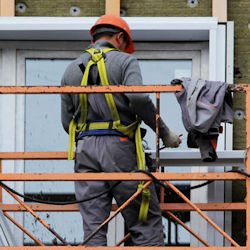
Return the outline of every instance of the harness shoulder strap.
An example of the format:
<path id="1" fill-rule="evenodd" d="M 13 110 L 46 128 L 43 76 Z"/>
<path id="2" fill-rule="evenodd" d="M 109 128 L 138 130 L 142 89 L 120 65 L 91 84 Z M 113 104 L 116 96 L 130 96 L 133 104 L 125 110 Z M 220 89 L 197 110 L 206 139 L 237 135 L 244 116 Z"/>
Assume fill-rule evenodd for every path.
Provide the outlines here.
<path id="1" fill-rule="evenodd" d="M 111 115 L 113 123 L 112 128 L 124 134 L 129 136 L 131 139 L 135 134 L 135 139 L 137 159 L 138 168 L 141 170 L 146 170 L 145 161 L 145 157 L 143 152 L 142 145 L 140 126 L 140 122 L 135 122 L 128 126 L 121 125 L 119 114 L 112 95 L 111 93 L 106 93 L 105 96 Z M 109 49 L 99 50 L 92 48 L 85 51 L 91 55 L 91 57 L 87 65 L 81 82 L 81 86 L 87 86 L 90 68 L 93 64 L 97 64 L 97 66 L 102 86 L 108 86 L 109 84 L 106 71 L 105 63 L 104 61 L 105 53 L 117 49 L 111 48 Z M 73 159 L 74 151 L 75 134 L 86 130 L 87 110 L 87 93 L 81 93 L 79 97 L 80 98 L 81 112 L 81 121 L 78 125 L 73 118 L 70 124 L 69 131 L 70 141 L 68 159 Z M 148 212 L 150 195 L 150 191 L 146 189 L 142 191 L 142 201 L 139 214 L 139 221 L 146 221 Z M 95 126 L 98 129 L 102 129 L 107 127 L 107 123 L 103 122 L 104 123 L 89 124 L 89 130 Z M 144 182 L 141 182 L 138 187 L 140 190 Z"/>

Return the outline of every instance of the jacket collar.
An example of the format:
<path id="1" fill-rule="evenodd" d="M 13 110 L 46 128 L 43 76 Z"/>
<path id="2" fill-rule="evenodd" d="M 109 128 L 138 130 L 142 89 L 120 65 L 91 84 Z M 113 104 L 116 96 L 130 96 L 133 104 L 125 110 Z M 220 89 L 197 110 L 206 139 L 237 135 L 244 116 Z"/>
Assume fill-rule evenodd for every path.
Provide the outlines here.
<path id="1" fill-rule="evenodd" d="M 106 40 L 99 40 L 97 41 L 93 44 L 90 45 L 89 48 L 105 48 L 103 47 L 108 48 L 116 48 L 112 43 Z"/>

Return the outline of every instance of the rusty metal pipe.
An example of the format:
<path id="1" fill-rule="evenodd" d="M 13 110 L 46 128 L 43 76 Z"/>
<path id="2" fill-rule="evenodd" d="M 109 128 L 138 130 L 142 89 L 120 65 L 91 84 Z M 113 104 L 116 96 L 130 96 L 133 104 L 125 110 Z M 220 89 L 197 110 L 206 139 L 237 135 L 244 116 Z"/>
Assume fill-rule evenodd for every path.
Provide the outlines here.
<path id="1" fill-rule="evenodd" d="M 211 246 L 198 235 L 194 232 L 177 217 L 171 212 L 170 211 L 166 211 L 166 212 L 169 216 L 183 227 L 189 232 L 196 238 L 206 246 L 208 247 Z"/>
<path id="2" fill-rule="evenodd" d="M 183 90 L 183 87 L 179 85 L 174 86 L 170 85 L 144 85 L 140 86 L 136 85 L 131 85 L 127 86 L 121 85 L 117 86 L 116 84 L 111 86 L 53 86 L 0 86 L 0 94 L 63 94 L 70 93 L 68 94 L 91 93 L 155 93 L 159 92 L 163 93 L 172 92 L 178 92 Z M 239 84 L 235 85 L 229 86 L 229 91 L 236 92 L 245 92 L 249 90 L 250 86 L 245 84 Z"/>
<path id="3" fill-rule="evenodd" d="M 142 173 L 9 173 L 7 174 L 0 174 L 0 181 L 77 181 L 82 181 L 80 180 L 91 181 L 99 180 L 106 181 L 114 181 L 118 180 L 125 181 L 144 181 L 151 180 L 151 177 L 147 176 Z M 231 173 L 196 173 L 195 174 L 191 173 L 152 173 L 158 180 L 179 180 L 177 181 L 186 180 L 212 180 L 210 179 L 217 180 L 245 180 L 248 178 L 238 173 Z"/>
<path id="4" fill-rule="evenodd" d="M 164 246 L 160 247 L 152 246 L 153 247 L 147 246 L 141 246 L 125 247 L 121 246 L 117 247 L 105 247 L 91 246 L 87 247 L 79 246 L 53 246 L 55 247 L 47 246 L 42 247 L 38 246 L 30 246 L 16 247 L 10 246 L 12 247 L 1 247 L 1 250 L 52 250 L 56 250 L 54 249 L 63 250 L 248 250 L 250 249 L 244 246 L 235 248 L 233 247 L 221 247 L 223 246 L 217 247 L 183 247 L 185 246 L 178 247 L 168 246 L 170 247 Z"/>
<path id="5" fill-rule="evenodd" d="M 35 220 L 37 220 L 46 228 L 57 238 L 65 245 L 68 245 L 64 239 L 57 233 L 43 220 L 28 206 L 15 195 L 6 188 L 3 186 L 4 189 L 21 205 L 37 219 Z"/>
<path id="6" fill-rule="evenodd" d="M 196 206 L 203 211 L 242 211 L 246 210 L 246 203 L 242 202 L 243 203 L 195 203 Z M 33 211 L 38 212 L 47 212 L 45 211 L 54 212 L 74 212 L 79 211 L 78 205 L 76 204 L 60 206 L 56 205 L 39 204 L 37 203 L 27 204 L 26 202 L 26 205 L 30 207 Z M 194 209 L 187 204 L 185 203 L 160 203 L 161 210 L 164 211 L 194 211 Z M 7 212 L 25 212 L 26 210 L 19 204 L 0 204 L 0 208 L 4 211 Z M 112 207 L 112 211 L 115 211 L 117 208 L 117 204 L 113 204 Z"/>
<path id="7" fill-rule="evenodd" d="M 45 160 L 49 159 L 58 160 L 67 160 L 67 156 L 68 152 L 0 152 L 0 159 L 5 160 Z"/>
<path id="8" fill-rule="evenodd" d="M 8 86 L 0 87 L 0 94 L 63 94 L 70 93 L 68 94 L 90 93 L 94 94 L 95 93 L 146 93 L 167 92 L 171 92 L 180 91 L 183 89 L 181 86 L 161 85 L 146 85 L 140 86 L 136 85 L 132 86 L 116 85 L 108 86 L 52 86 Z"/>
<path id="9" fill-rule="evenodd" d="M 119 246 L 125 242 L 131 237 L 131 233 L 128 233 L 122 240 L 115 245 L 115 246 Z"/>
<path id="10" fill-rule="evenodd" d="M 185 201 L 192 207 L 196 210 L 197 214 L 198 213 L 211 225 L 219 232 L 229 241 L 235 246 L 239 246 L 237 242 L 236 242 L 227 234 L 216 224 L 207 216 L 193 203 L 178 189 L 171 183 L 169 181 L 165 181 L 166 184 L 174 191 Z"/>
<path id="11" fill-rule="evenodd" d="M 100 225 L 99 225 L 97 229 L 93 232 L 84 240 L 83 245 L 85 244 L 101 230 L 103 226 L 107 224 L 110 221 L 119 213 L 125 209 L 136 197 L 140 195 L 142 191 L 148 187 L 152 182 L 153 181 L 149 181 L 145 183 L 142 188 L 138 190 L 125 202 L 115 211 L 113 215 L 112 215 L 108 218 Z"/>
<path id="12" fill-rule="evenodd" d="M 0 185 L 0 203 L 2 203 L 2 188 Z M 0 158 L 0 175 L 2 172 L 2 162 Z"/>
<path id="13" fill-rule="evenodd" d="M 39 245 L 41 246 L 45 246 L 45 245 L 30 233 L 23 227 L 10 216 L 5 212 L 2 213 L 6 216 L 4 217 L 6 217 L 21 230 L 26 234 Z"/>
<path id="14" fill-rule="evenodd" d="M 160 152 L 159 149 L 159 129 L 160 113 L 160 94 L 158 91 L 156 94 L 156 171 L 159 172 L 159 164 L 160 160 L 159 153 Z"/>
<path id="15" fill-rule="evenodd" d="M 250 91 L 248 88 L 248 91 L 246 93 L 246 102 L 245 107 L 246 111 L 246 161 L 245 163 L 246 171 L 249 175 L 250 173 L 250 107 L 249 109 L 250 103 Z M 250 178 L 247 178 L 246 181 L 246 199 L 245 197 L 246 205 L 246 245 L 249 250 L 250 248 Z"/>

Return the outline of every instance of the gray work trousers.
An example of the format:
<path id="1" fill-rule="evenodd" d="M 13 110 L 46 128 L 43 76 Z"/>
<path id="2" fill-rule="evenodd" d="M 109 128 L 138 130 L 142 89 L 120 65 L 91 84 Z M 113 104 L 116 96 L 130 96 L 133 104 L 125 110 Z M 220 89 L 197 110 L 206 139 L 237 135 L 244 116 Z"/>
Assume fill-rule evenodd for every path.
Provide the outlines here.
<path id="1" fill-rule="evenodd" d="M 120 140 L 120 136 L 106 136 L 87 136 L 78 141 L 76 151 L 75 172 L 79 173 L 96 172 L 129 172 L 137 169 L 136 154 L 135 143 L 129 140 Z M 137 246 L 164 246 L 162 219 L 158 199 L 155 190 L 154 185 L 150 185 L 151 196 L 147 222 L 142 222 L 138 221 L 139 212 L 141 200 L 141 196 L 134 200 L 122 213 L 131 236 L 133 244 Z M 127 199 L 137 191 L 138 182 L 132 181 L 123 181 L 109 192 L 95 199 L 85 202 L 79 204 L 79 208 L 83 219 L 84 237 L 85 239 L 103 222 L 107 219 L 110 214 L 113 196 L 120 207 Z M 108 189 L 116 182 L 113 181 L 75 181 L 75 193 L 78 200 L 85 198 L 91 197 Z M 107 231 L 107 226 L 104 226 L 85 246 L 107 246 L 107 241 L 106 237 Z"/>

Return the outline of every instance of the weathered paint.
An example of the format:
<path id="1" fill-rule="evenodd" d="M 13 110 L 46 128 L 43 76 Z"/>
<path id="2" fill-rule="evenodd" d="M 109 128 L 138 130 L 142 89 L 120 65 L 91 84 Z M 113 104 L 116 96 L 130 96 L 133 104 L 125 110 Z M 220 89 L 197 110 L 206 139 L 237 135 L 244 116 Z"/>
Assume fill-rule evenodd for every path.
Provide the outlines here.
<path id="1" fill-rule="evenodd" d="M 198 235 L 194 232 L 184 223 L 177 217 L 171 212 L 170 211 L 166 211 L 167 214 L 175 221 L 183 227 L 189 232 L 196 238 L 206 246 L 208 247 L 211 246 Z"/>
<path id="2" fill-rule="evenodd" d="M 187 203 L 194 208 L 196 212 L 202 216 L 205 220 L 219 232 L 229 241 L 235 246 L 239 246 L 237 242 L 236 242 L 226 233 L 215 223 L 203 212 L 192 202 L 179 190 L 171 183 L 169 181 L 165 181 L 166 184 L 174 191 Z"/>
<path id="3" fill-rule="evenodd" d="M 127 241 L 125 240 L 128 240 L 131 236 L 131 235 L 129 232 L 126 236 L 125 234 L 125 237 L 119 242 L 114 246 L 119 246 L 125 242 Z"/>
<path id="4" fill-rule="evenodd" d="M 104 180 L 150 180 L 142 187 L 145 188 L 152 183 L 150 177 L 137 173 L 102 173 L 94 174 L 89 173 L 79 174 L 64 174 L 60 173 L 56 174 L 30 174 L 25 173 L 21 174 L 0 174 L 0 180 L 14 180 L 18 181 L 25 180 L 42 180 L 46 181 L 51 180 Z M 171 180 L 171 175 L 174 180 L 188 180 L 211 179 L 219 180 L 234 179 L 246 179 L 247 183 L 247 190 L 249 187 L 249 181 L 246 177 L 236 173 L 198 173 L 194 174 L 184 173 L 158 173 L 153 174 L 160 180 L 163 180 L 182 198 L 197 212 L 218 231 L 235 246 L 239 246 L 236 242 L 203 213 L 200 208 L 193 203 L 173 185 L 167 180 Z M 86 242 L 89 240 L 106 224 L 120 212 L 134 199 L 139 195 L 142 190 L 138 190 L 135 194 L 128 199 L 124 204 L 115 211 L 115 213 L 99 226 L 85 241 Z M 38 216 L 33 210 L 8 190 L 5 190 L 14 198 L 41 223 L 61 241 L 65 244 L 64 240 L 41 219 Z M 41 89 L 36 89 L 37 93 L 58 93 L 66 93 L 62 91 L 69 91 L 64 89 L 51 89 L 52 87 L 38 87 Z M 107 93 L 120 92 L 113 89 L 117 87 L 123 92 L 127 92 L 123 88 L 124 86 L 112 86 L 112 89 L 106 90 L 98 87 L 97 93 Z M 171 92 L 176 91 L 176 87 L 170 90 L 165 88 L 159 91 L 158 86 L 146 86 L 149 87 L 154 87 L 149 91 L 153 93 L 156 89 L 157 97 L 157 102 L 159 102 L 159 92 Z M 246 91 L 248 92 L 246 101 L 246 105 L 249 105 L 249 87 L 244 86 Z M 250 169 L 249 162 L 249 151 L 248 153 L 248 159 L 245 165 L 248 173 Z M 25 93 L 35 93 L 30 91 L 34 91 L 34 87 L 28 87 Z M 250 136 L 247 132 L 247 148 L 249 148 L 250 142 Z M 246 207 L 249 212 L 249 195 L 248 193 Z M 141 92 L 145 92 L 145 90 L 138 89 L 134 89 L 130 92 L 138 91 Z M 159 108 L 158 106 L 156 119 L 158 124 L 159 114 Z M 184 225 L 186 229 L 201 240 L 197 234 L 197 236 L 189 229 Z M 65 152 L 61 152 L 57 157 L 65 156 Z M 84 89 L 93 93 L 93 86 L 88 90 Z M 250 125 L 247 124 L 247 131 L 250 131 Z M 171 212 L 167 211 L 172 218 L 174 218 Z M 19 89 L 15 89 L 15 93 L 18 93 Z M 201 241 L 206 245 L 208 246 L 207 242 Z M 249 118 L 249 114 L 247 112 L 247 120 Z M 40 153 L 39 151 L 36 156 L 39 157 Z M 249 228 L 247 228 L 247 235 L 249 232 Z M 247 213 L 247 220 L 250 214 Z M 44 157 L 48 157 L 48 155 L 43 155 Z M 166 87 L 174 87 L 172 86 L 163 86 Z M 180 220 L 178 223 L 183 224 Z M 70 93 L 73 92 L 71 88 Z M 73 91 L 80 91 L 78 89 Z M 8 158 L 8 155 L 4 156 Z M 122 177 L 126 179 L 121 179 Z M 248 240 L 247 244 L 249 244 Z"/>
<path id="5" fill-rule="evenodd" d="M 67 244 L 61 236 L 57 233 L 56 233 L 54 229 L 53 229 L 43 220 L 29 207 L 21 200 L 14 194 L 4 187 L 3 187 L 5 190 L 7 192 L 22 206 L 33 216 L 34 216 L 37 221 L 38 221 L 46 228 L 58 239 L 65 245 L 67 245 Z"/>
<path id="6" fill-rule="evenodd" d="M 94 181 L 98 180 L 107 181 L 113 180 L 130 181 L 142 181 L 151 180 L 150 177 L 142 173 L 10 173 L 8 174 L 0 174 L 0 180 L 3 181 L 73 181 L 77 180 Z M 229 172 L 225 173 L 152 173 L 158 180 L 210 180 L 246 180 L 247 177 L 242 175 L 238 173 L 232 173 Z"/>
<path id="7" fill-rule="evenodd" d="M 156 162 L 155 160 L 156 164 L 156 171 L 159 172 L 160 155 L 159 146 L 159 129 L 160 113 L 160 94 L 158 91 L 156 94 L 156 132 L 155 130 L 156 134 Z"/>
<path id="8" fill-rule="evenodd" d="M 2 203 L 2 187 L 0 187 L 0 203 Z M 2 172 L 2 162 L 0 157 L 0 175 Z"/>
<path id="9" fill-rule="evenodd" d="M 6 218 L 7 218 L 21 230 L 26 234 L 39 245 L 42 246 L 43 246 L 45 245 L 29 232 L 22 226 L 17 222 L 10 216 L 5 212 L 2 214 L 4 214 Z"/>
<path id="10" fill-rule="evenodd" d="M 165 85 L 156 85 L 130 86 L 118 85 L 120 86 L 114 85 L 110 86 L 63 86 L 65 87 L 59 86 L 0 86 L 0 94 L 61 94 L 70 93 L 74 94 L 81 93 L 159 93 L 178 92 L 183 90 L 182 86 L 178 85 L 179 86 Z M 250 88 L 249 85 L 241 84 L 236 85 L 229 85 L 229 91 L 241 92 L 245 92 L 246 90 Z"/>
<path id="11" fill-rule="evenodd" d="M 241 202 L 243 203 L 194 203 L 200 210 L 205 211 L 235 211 L 246 210 L 246 203 Z M 28 206 L 34 211 L 39 212 L 47 212 L 45 211 L 54 212 L 74 212 L 79 211 L 78 205 L 76 204 L 60 206 L 56 205 L 40 204 L 32 204 L 24 203 Z M 164 211 L 194 211 L 194 208 L 190 207 L 188 204 L 184 203 L 160 203 L 161 210 Z M 27 210 L 20 205 L 18 204 L 0 204 L 0 208 L 5 212 L 23 212 Z M 114 211 L 118 208 L 116 204 L 112 204 L 112 211 Z"/>
<path id="12" fill-rule="evenodd" d="M 246 171 L 249 175 L 250 173 L 250 91 L 247 91 L 246 96 L 246 153 L 247 151 L 246 160 Z M 245 197 L 247 209 L 246 210 L 246 245 L 250 250 L 250 178 L 247 178 L 246 181 L 246 199 Z"/>
<path id="13" fill-rule="evenodd" d="M 174 246 L 166 247 L 155 247 L 157 246 L 151 247 L 134 246 L 132 247 L 94 247 L 74 246 L 35 246 L 37 247 L 32 246 L 16 247 L 10 246 L 12 247 L 1 247 L 2 250 L 53 250 L 66 250 L 70 249 L 75 250 L 73 249 L 85 250 L 83 249 L 90 250 L 127 250 L 125 249 L 132 250 L 174 250 L 185 250 L 249 250 L 249 248 L 245 247 L 184 247 L 172 247 Z"/>
<path id="14" fill-rule="evenodd" d="M 12 86 L 0 87 L 0 94 L 55 94 L 70 93 L 74 94 L 79 93 L 142 93 L 171 92 L 179 91 L 183 90 L 181 86 L 161 85 L 154 85 L 132 86 L 116 86 L 111 86 L 66 86 L 64 87 L 58 86 Z"/>

